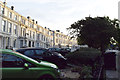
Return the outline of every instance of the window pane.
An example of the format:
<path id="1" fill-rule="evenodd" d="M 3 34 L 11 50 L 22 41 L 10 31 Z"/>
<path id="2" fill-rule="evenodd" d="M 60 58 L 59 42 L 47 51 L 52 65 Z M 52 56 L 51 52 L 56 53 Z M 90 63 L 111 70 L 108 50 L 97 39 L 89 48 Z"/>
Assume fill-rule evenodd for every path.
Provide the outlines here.
<path id="1" fill-rule="evenodd" d="M 12 27 L 12 23 L 9 23 L 8 28 L 8 33 L 11 33 Z"/>
<path id="2" fill-rule="evenodd" d="M 6 31 L 5 27 L 6 29 L 6 21 L 3 20 L 2 23 L 2 31 L 6 32 L 4 31 Z"/>
<path id="3" fill-rule="evenodd" d="M 14 34 L 17 34 L 17 25 L 14 25 Z"/>
<path id="4" fill-rule="evenodd" d="M 9 18 L 12 18 L 12 12 L 9 12 Z"/>

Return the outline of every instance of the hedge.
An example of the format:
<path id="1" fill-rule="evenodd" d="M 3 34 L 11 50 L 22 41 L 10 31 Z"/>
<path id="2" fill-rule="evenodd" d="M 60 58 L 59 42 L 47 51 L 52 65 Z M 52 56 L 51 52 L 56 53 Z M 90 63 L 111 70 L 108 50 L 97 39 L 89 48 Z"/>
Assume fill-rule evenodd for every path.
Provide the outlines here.
<path id="1" fill-rule="evenodd" d="M 68 62 L 75 64 L 92 64 L 101 54 L 102 53 L 98 50 L 93 48 L 81 48 L 77 50 L 78 51 L 72 52 L 67 54 L 66 57 L 68 60 Z"/>

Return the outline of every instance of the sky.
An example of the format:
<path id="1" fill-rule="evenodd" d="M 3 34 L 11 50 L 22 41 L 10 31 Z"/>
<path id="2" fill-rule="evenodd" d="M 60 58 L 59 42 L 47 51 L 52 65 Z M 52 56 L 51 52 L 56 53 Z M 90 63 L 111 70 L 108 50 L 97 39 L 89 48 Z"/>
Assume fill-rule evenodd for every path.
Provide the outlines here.
<path id="1" fill-rule="evenodd" d="M 78 21 L 79 20 L 84 19 L 84 18 L 89 16 L 94 17 L 98 16 L 102 17 L 105 16 L 109 16 L 110 18 L 111 19 L 118 18 L 118 4 L 119 0 L 6 0 L 7 3 L 8 8 L 9 7 L 14 6 L 14 10 L 23 16 L 27 17 L 28 16 L 29 16 L 36 21 L 38 21 L 38 24 L 42 26 L 42 27 L 46 27 L 51 29 L 52 30 L 59 30 L 65 34 L 68 34 L 68 30 L 67 32 L 66 28 L 70 27 L 73 23 Z M 5 0 L 1 0 L 2 2 L 5 1 Z"/>

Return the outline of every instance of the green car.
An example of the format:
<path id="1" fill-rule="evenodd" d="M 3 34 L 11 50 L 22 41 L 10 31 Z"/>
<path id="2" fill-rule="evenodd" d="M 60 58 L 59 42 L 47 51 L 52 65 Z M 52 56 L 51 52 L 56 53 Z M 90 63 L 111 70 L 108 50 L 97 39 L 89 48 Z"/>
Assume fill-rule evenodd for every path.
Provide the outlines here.
<path id="1" fill-rule="evenodd" d="M 10 50 L 0 49 L 0 65 L 3 65 L 1 66 L 0 67 L 0 73 L 2 70 L 2 79 L 6 79 L 6 80 L 10 79 L 14 79 L 12 78 L 16 79 L 16 80 L 21 78 L 22 80 L 26 79 L 25 80 L 27 79 L 36 80 L 48 79 L 47 80 L 51 79 L 51 80 L 55 79 L 55 80 L 60 78 L 60 71 L 59 71 L 57 66 L 53 64 L 48 62 L 42 61 L 39 62 L 33 59 L 21 54 L 17 52 L 12 51 Z"/>

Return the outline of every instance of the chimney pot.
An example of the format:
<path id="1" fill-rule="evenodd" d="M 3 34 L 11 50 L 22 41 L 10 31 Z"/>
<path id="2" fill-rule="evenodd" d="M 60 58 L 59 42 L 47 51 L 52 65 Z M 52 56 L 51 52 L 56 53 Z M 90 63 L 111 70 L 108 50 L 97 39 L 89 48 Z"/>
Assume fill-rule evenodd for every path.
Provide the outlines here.
<path id="1" fill-rule="evenodd" d="M 34 22 L 34 18 L 32 21 Z"/>
<path id="2" fill-rule="evenodd" d="M 2 3 L 5 5 L 8 3 L 4 2 Z"/>
<path id="3" fill-rule="evenodd" d="M 30 19 L 30 16 L 27 16 L 28 19 Z"/>

